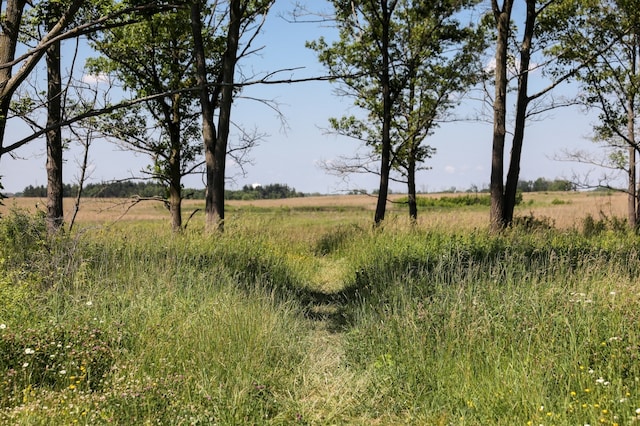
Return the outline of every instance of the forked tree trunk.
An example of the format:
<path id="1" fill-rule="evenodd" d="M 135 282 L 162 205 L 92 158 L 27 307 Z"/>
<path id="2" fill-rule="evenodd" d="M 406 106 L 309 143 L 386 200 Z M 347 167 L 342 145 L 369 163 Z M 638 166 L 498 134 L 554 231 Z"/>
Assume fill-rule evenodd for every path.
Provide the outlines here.
<path id="1" fill-rule="evenodd" d="M 495 59 L 495 86 L 493 140 L 492 145 L 492 162 L 490 184 L 491 205 L 490 210 L 490 228 L 494 231 L 500 230 L 505 226 L 503 217 L 504 201 L 504 182 L 504 153 L 506 133 L 506 95 L 508 82 L 507 77 L 507 56 L 511 14 L 513 0 L 505 0 L 501 9 L 496 0 L 492 0 L 492 7 L 497 29 L 497 35 Z"/>
<path id="2" fill-rule="evenodd" d="M 224 202 L 226 154 L 230 125 L 230 119 L 234 88 L 234 78 L 242 17 L 244 13 L 240 0 L 230 0 L 229 24 L 226 41 L 226 49 L 223 59 L 220 84 L 210 97 L 207 87 L 206 55 L 202 38 L 201 5 L 198 0 L 194 0 L 191 5 L 191 20 L 197 68 L 197 82 L 200 88 L 200 99 L 203 117 L 203 135 L 205 151 L 206 175 L 207 185 L 205 199 L 206 231 L 224 230 Z M 214 123 L 214 110 L 219 98 L 220 103 L 217 135 Z"/>
<path id="3" fill-rule="evenodd" d="M 190 7 L 191 14 L 190 18 L 194 43 L 194 51 L 197 68 L 196 79 L 199 89 L 199 93 L 202 116 L 202 128 L 205 158 L 206 172 L 205 209 L 206 230 L 211 232 L 216 226 L 216 218 L 214 190 L 215 155 L 216 139 L 216 129 L 214 123 L 214 103 L 217 99 L 218 88 L 214 88 L 214 93 L 211 98 L 207 86 L 206 56 L 202 33 L 201 10 L 201 5 L 199 0 L 193 0 Z"/>
<path id="4" fill-rule="evenodd" d="M 530 66 L 532 42 L 534 34 L 536 15 L 537 14 L 535 8 L 536 0 L 527 0 L 527 12 L 523 40 L 520 47 L 520 59 L 518 79 L 515 125 L 509 167 L 506 180 L 503 206 L 502 221 L 503 226 L 507 226 L 512 225 L 517 195 L 517 187 L 519 178 L 522 149 L 523 145 L 527 111 L 530 100 L 528 96 L 529 66 Z"/>
<path id="5" fill-rule="evenodd" d="M 218 131 L 214 153 L 214 171 L 212 197 L 213 207 L 212 211 L 213 217 L 206 221 L 220 231 L 224 231 L 225 205 L 225 184 L 227 147 L 231 121 L 231 114 L 234 92 L 234 80 L 239 42 L 240 30 L 244 9 L 241 4 L 241 0 L 230 0 L 230 9 L 229 25 L 226 42 L 226 50 L 223 57 L 222 70 L 222 86 L 220 90 L 220 105 L 218 121 Z"/>

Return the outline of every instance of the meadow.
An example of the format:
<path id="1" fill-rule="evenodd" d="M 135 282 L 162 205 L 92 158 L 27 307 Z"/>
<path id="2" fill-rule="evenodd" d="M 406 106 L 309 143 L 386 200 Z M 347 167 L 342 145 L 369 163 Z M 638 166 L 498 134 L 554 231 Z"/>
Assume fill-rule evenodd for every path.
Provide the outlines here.
<path id="1" fill-rule="evenodd" d="M 158 204 L 139 204 L 130 209 L 114 200 L 84 200 L 74 231 L 55 238 L 46 237 L 40 199 L 5 200 L 0 215 L 0 424 L 16 425 L 105 424 L 218 425 L 352 425 L 626 425 L 640 422 L 640 239 L 623 226 L 626 201 L 623 195 L 598 193 L 525 194 L 516 225 L 500 235 L 488 233 L 488 207 L 480 205 L 422 207 L 418 224 L 407 222 L 406 206 L 392 204 L 383 228 L 372 229 L 374 197 L 343 196 L 229 203 L 224 234 L 203 236 L 203 214 L 196 212 L 182 235 L 171 235 L 167 211 Z M 191 200 L 185 204 L 185 218 L 203 205 Z"/>

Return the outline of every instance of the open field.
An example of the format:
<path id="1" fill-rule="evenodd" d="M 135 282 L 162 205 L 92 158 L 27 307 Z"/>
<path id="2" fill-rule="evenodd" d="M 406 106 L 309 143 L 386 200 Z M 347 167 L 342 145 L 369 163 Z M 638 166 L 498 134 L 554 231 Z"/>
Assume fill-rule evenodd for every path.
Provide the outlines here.
<path id="1" fill-rule="evenodd" d="M 78 232 L 48 238 L 41 215 L 32 215 L 41 199 L 6 200 L 0 221 L 0 425 L 140 425 L 291 425 L 628 425 L 640 423 L 640 239 L 620 226 L 626 203 L 625 196 L 577 193 L 526 194 L 517 215 L 536 219 L 497 235 L 487 232 L 488 207 L 476 206 L 422 208 L 419 227 L 408 224 L 404 206 L 390 205 L 389 221 L 379 230 L 371 227 L 375 199 L 363 195 L 229 203 L 225 233 L 203 236 L 201 214 L 196 214 L 184 233 L 172 234 L 162 205 L 138 204 L 128 212 L 114 200 L 85 200 L 78 218 Z M 187 201 L 184 216 L 201 207 L 202 202 Z M 10 206 L 28 208 L 29 215 Z"/>
<path id="2" fill-rule="evenodd" d="M 625 218 L 627 198 L 623 193 L 612 193 L 550 192 L 548 193 L 528 193 L 523 195 L 523 202 L 516 210 L 516 215 L 525 216 L 532 215 L 538 218 L 549 218 L 559 229 L 567 229 L 577 225 L 588 215 L 598 219 L 603 214 L 609 217 Z M 335 217 L 336 212 L 352 217 L 364 220 L 371 220 L 376 203 L 376 197 L 365 195 L 332 195 L 334 196 L 306 197 L 277 200 L 234 201 L 227 202 L 227 219 L 232 222 L 235 217 L 255 213 L 277 214 L 282 212 L 306 214 L 313 213 L 321 217 Z M 118 221 L 169 221 L 168 213 L 160 202 L 147 201 L 139 203 L 132 207 L 129 199 L 83 199 L 77 218 L 77 222 L 109 224 Z M 487 227 L 488 221 L 488 209 L 480 207 L 452 210 L 432 209 L 422 209 L 419 213 L 420 224 L 427 227 L 452 226 L 456 228 L 474 229 Z M 10 198 L 5 201 L 5 207 L 0 206 L 0 214 L 15 206 L 33 211 L 46 209 L 46 200 L 33 198 Z M 402 219 L 406 217 L 406 206 L 392 203 L 403 195 L 391 195 L 389 204 L 390 218 L 398 218 Z M 197 200 L 184 200 L 183 215 L 186 219 L 195 209 L 204 209 L 204 202 Z M 65 219 L 70 220 L 73 210 L 73 199 L 65 199 Z M 439 198 L 445 196 L 457 196 L 461 194 L 424 194 L 419 197 Z M 195 219 L 201 218 L 202 214 L 196 214 Z"/>

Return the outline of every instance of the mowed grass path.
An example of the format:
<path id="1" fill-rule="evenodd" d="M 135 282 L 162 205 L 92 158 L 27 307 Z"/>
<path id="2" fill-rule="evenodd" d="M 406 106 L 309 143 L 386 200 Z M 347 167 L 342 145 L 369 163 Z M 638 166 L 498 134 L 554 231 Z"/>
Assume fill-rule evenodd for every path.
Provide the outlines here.
<path id="1" fill-rule="evenodd" d="M 370 205 L 344 202 L 250 203 L 230 206 L 225 234 L 202 237 L 202 220 L 197 216 L 183 235 L 172 236 L 163 210 L 147 204 L 138 217 L 95 211 L 96 217 L 82 217 L 76 234 L 51 242 L 35 231 L 43 226 L 39 220 L 5 212 L 1 227 L 0 330 L 1 420 L 3 424 L 431 424 L 476 425 L 551 424 L 630 424 L 640 420 L 640 303 L 638 237 L 616 230 L 611 218 L 624 208 L 624 197 L 536 193 L 520 209 L 520 214 L 540 219 L 540 229 L 515 229 L 497 237 L 486 232 L 487 210 L 477 207 L 423 211 L 418 226 L 409 226 L 399 206 L 393 206 L 385 228 L 372 230 Z M 587 233 L 582 219 L 589 213 L 594 217 Z"/>

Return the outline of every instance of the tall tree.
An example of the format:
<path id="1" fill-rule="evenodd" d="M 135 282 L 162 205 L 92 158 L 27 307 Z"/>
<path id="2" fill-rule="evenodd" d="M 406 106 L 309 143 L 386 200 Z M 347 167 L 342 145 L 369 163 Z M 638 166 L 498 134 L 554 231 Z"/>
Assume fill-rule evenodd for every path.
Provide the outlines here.
<path id="1" fill-rule="evenodd" d="M 103 134 L 115 139 L 127 148 L 149 155 L 153 160 L 153 165 L 146 171 L 150 177 L 166 185 L 172 228 L 176 232 L 182 228 L 182 178 L 198 167 L 200 150 L 196 103 L 193 92 L 186 91 L 194 81 L 194 64 L 191 35 L 189 31 L 189 11 L 183 7 L 172 11 L 155 14 L 137 23 L 111 29 L 91 36 L 91 44 L 101 56 L 88 61 L 89 69 L 95 74 L 108 73 L 123 84 L 124 88 L 132 93 L 133 99 L 154 94 L 164 94 L 142 104 L 119 110 L 105 117 L 100 128 Z M 211 30 L 208 34 L 207 43 L 210 47 L 214 44 Z M 217 50 L 211 48 L 211 55 L 220 55 Z"/>
<path id="2" fill-rule="evenodd" d="M 640 142 L 635 134 L 638 130 L 637 117 L 640 98 L 640 16 L 636 2 L 625 0 L 608 0 L 604 1 L 586 0 L 575 0 L 571 5 L 576 15 L 584 17 L 559 34 L 563 47 L 568 53 L 562 58 L 565 65 L 574 67 L 576 63 L 586 63 L 577 74 L 577 78 L 583 88 L 581 101 L 588 109 L 597 111 L 599 120 L 594 127 L 594 140 L 604 143 L 610 154 L 604 161 L 604 166 L 626 172 L 628 202 L 627 217 L 630 228 L 637 228 L 640 223 L 640 192 L 637 181 L 637 160 L 640 149 Z M 574 154 L 573 158 L 583 162 L 587 159 L 581 155 Z"/>
<path id="3" fill-rule="evenodd" d="M 63 203 L 63 146 L 62 131 L 59 125 L 62 118 L 62 95 L 61 42 L 57 39 L 46 51 L 47 77 L 47 128 L 51 128 L 46 134 L 47 156 L 47 206 L 46 221 L 49 234 L 55 234 L 63 225 L 64 220 Z M 53 3 L 48 5 L 45 22 L 48 31 L 52 31 L 61 14 L 58 3 Z"/>
<path id="4" fill-rule="evenodd" d="M 339 133 L 362 141 L 374 152 L 365 162 L 375 159 L 379 164 L 376 170 L 380 177 L 377 206 L 374 220 L 377 225 L 384 220 L 389 184 L 393 170 L 399 171 L 408 185 L 410 214 L 414 218 L 418 217 L 415 199 L 415 176 L 418 165 L 433 153 L 433 149 L 423 143 L 446 111 L 456 104 L 451 95 L 473 82 L 472 61 L 467 50 L 463 61 L 459 49 L 469 41 L 472 32 L 460 25 L 455 16 L 462 8 L 472 5 L 473 1 L 408 0 L 382 1 L 367 0 L 355 1 L 333 1 L 340 38 L 330 46 L 323 38 L 308 45 L 318 52 L 320 61 L 327 67 L 331 75 L 340 79 L 343 94 L 354 98 L 354 103 L 366 113 L 365 118 L 347 117 L 330 120 L 333 129 Z M 350 171 L 361 166 L 366 170 L 371 170 L 368 164 L 353 164 L 344 170 Z"/>
<path id="5" fill-rule="evenodd" d="M 203 21 L 202 12 L 205 4 L 199 0 L 193 0 L 190 5 L 191 15 L 191 25 L 197 69 L 196 78 L 202 115 L 202 130 L 205 154 L 206 176 L 206 193 L 205 198 L 206 230 L 224 230 L 225 207 L 224 196 L 226 165 L 233 99 L 239 88 L 236 82 L 236 67 L 239 59 L 248 54 L 251 43 L 261 28 L 261 23 L 252 28 L 260 16 L 265 18 L 274 0 L 230 0 L 228 10 L 228 23 L 224 37 L 225 49 L 219 67 L 207 67 L 208 49 L 203 40 Z M 248 39 L 241 48 L 242 35 L 247 35 Z M 218 110 L 217 127 L 215 121 L 215 110 Z"/>
<path id="6" fill-rule="evenodd" d="M 159 10 L 170 9 L 176 6 L 169 3 L 154 1 L 148 2 L 118 3 L 112 8 L 97 8 L 79 18 L 79 12 L 83 7 L 88 10 L 95 3 L 78 0 L 28 2 L 20 0 L 8 0 L 0 19 L 0 156 L 15 150 L 39 136 L 45 135 L 54 127 L 60 127 L 62 123 L 52 123 L 30 136 L 8 144 L 5 143 L 5 132 L 14 96 L 22 84 L 30 75 L 42 58 L 49 52 L 53 53 L 53 45 L 67 39 L 76 38 L 106 28 L 110 28 L 130 22 L 130 18 L 137 19 L 141 16 L 151 14 Z M 32 22 L 26 22 L 24 17 L 27 6 L 32 10 L 40 10 L 57 9 L 56 16 L 50 15 L 44 33 L 37 37 L 33 45 L 26 45 L 26 52 L 16 58 L 16 50 L 25 29 Z M 0 6 L 4 6 L 5 2 L 1 2 Z"/>
<path id="7" fill-rule="evenodd" d="M 494 119 L 490 189 L 491 196 L 490 225 L 493 230 L 503 229 L 512 223 L 517 196 L 517 191 L 526 125 L 532 116 L 559 106 L 552 99 L 546 103 L 542 100 L 556 87 L 573 76 L 582 64 L 575 68 L 567 69 L 560 73 L 554 73 L 558 69 L 552 66 L 567 52 L 560 48 L 556 33 L 559 27 L 565 27 L 569 21 L 578 17 L 570 14 L 566 8 L 560 7 L 568 0 L 525 0 L 525 9 L 518 14 L 518 18 L 523 18 L 524 26 L 518 34 L 513 17 L 515 0 L 492 0 L 492 23 L 496 33 L 495 47 L 495 92 L 493 100 Z M 507 132 L 508 87 L 512 76 L 516 81 L 515 96 L 515 118 L 513 122 L 511 149 L 506 178 L 504 181 L 505 161 L 505 144 Z M 533 70 L 541 70 L 541 75 L 551 77 L 549 84 L 536 92 L 530 93 L 530 75 Z M 513 53 L 510 49 L 510 40 L 514 40 L 519 34 L 520 39 Z M 515 66 L 515 75 L 509 76 L 509 66 Z M 531 62 L 536 55 L 539 63 Z"/>

